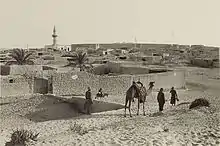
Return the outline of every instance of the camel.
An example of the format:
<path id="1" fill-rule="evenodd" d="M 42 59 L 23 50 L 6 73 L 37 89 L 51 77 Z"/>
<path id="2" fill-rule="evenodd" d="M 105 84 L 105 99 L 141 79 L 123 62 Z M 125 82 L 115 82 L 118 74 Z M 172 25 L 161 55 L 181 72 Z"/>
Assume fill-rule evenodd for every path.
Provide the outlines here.
<path id="1" fill-rule="evenodd" d="M 143 85 L 139 80 L 137 83 L 135 82 L 133 80 L 133 83 L 129 89 L 127 90 L 126 95 L 125 106 L 125 110 L 124 117 L 126 117 L 126 111 L 128 101 L 129 103 L 129 108 L 128 106 L 130 117 L 132 117 L 131 114 L 131 109 L 130 111 L 131 105 L 131 101 L 134 101 L 134 98 L 137 98 L 138 100 L 138 106 L 137 115 L 139 115 L 140 102 L 141 103 L 143 103 L 143 114 L 145 117 L 145 104 L 146 98 L 151 92 L 152 94 L 152 90 L 155 82 L 151 82 L 149 83 L 149 87 L 147 91 L 144 85 L 143 87 Z M 138 83 L 142 85 L 141 86 L 140 88 L 137 84 Z"/>

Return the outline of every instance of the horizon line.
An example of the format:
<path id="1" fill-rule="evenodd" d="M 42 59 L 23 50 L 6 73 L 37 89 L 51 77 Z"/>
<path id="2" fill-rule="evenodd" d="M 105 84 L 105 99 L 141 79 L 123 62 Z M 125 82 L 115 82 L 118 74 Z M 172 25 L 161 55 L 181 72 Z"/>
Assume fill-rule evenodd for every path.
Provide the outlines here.
<path id="1" fill-rule="evenodd" d="M 84 43 L 79 43 L 63 44 L 56 44 L 59 45 L 75 45 L 79 44 L 77 45 L 89 44 L 93 45 L 100 44 L 142 44 L 157 45 L 176 45 L 191 46 L 197 45 L 199 46 L 214 47 L 220 48 L 220 46 L 216 45 L 206 44 L 199 44 L 193 43 L 195 44 L 178 43 L 173 43 L 169 42 L 171 43 L 166 42 L 168 43 L 163 42 L 165 43 L 149 42 L 135 42 L 137 43 L 133 42 L 99 42 L 101 43 L 93 42 L 88 42 Z M 34 45 L 32 46 L 28 44 L 27 43 L 29 49 L 30 48 L 43 48 L 47 45 L 52 45 L 50 44 L 45 44 L 41 46 L 34 46 Z M 17 47 L 19 46 L 15 47 L 17 46 L 13 47 L 1 47 L 0 49 L 6 49 L 21 48 L 25 49 L 28 47 L 24 45 L 23 47 Z"/>

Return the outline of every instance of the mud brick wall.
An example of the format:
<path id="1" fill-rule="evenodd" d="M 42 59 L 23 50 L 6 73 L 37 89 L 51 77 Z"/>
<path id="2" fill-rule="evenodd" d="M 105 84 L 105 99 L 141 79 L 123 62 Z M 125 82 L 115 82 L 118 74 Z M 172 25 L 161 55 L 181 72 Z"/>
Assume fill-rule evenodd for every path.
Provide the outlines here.
<path id="1" fill-rule="evenodd" d="M 171 87 L 175 87 L 176 89 L 180 89 L 185 88 L 185 72 L 183 71 L 175 71 L 175 70 L 173 71 L 162 73 L 151 74 L 141 75 L 134 76 L 133 80 L 134 79 L 136 81 L 140 80 L 145 86 L 146 87 L 148 88 L 148 83 L 154 81 L 155 83 L 154 90 L 159 90 L 160 88 L 164 88 L 166 90 L 170 90 Z"/>
<path id="2" fill-rule="evenodd" d="M 123 95 L 127 92 L 126 91 L 130 86 L 133 80 L 138 81 L 140 78 L 140 80 L 147 88 L 150 81 L 155 81 L 155 90 L 160 89 L 158 88 L 163 88 L 168 90 L 173 86 L 178 89 L 186 87 L 185 86 L 185 73 L 182 71 L 172 71 L 170 72 L 153 74 L 137 75 L 132 75 L 110 76 L 103 76 L 95 75 L 84 72 L 61 73 L 58 73 L 54 75 L 52 80 L 53 84 L 53 93 L 57 95 L 84 95 L 87 89 L 87 87 L 91 87 L 92 93 L 94 95 L 97 93 L 99 88 L 103 88 L 103 91 L 109 93 L 107 94 L 116 95 Z M 78 75 L 78 78 L 74 80 L 71 77 L 74 75 Z"/>
<path id="3" fill-rule="evenodd" d="M 17 95 L 21 95 L 30 94 L 30 89 L 28 83 L 25 79 L 24 77 L 20 76 L 1 76 L 1 85 L 0 83 L 1 88 L 0 93 L 0 97 L 13 96 Z"/>
<path id="4" fill-rule="evenodd" d="M 99 76 L 99 85 L 98 89 L 101 88 L 103 89 L 103 92 L 105 92 L 109 94 L 120 95 L 121 95 L 125 94 L 127 89 L 130 87 L 131 83 L 131 78 L 132 80 L 131 76 Z M 96 90 L 96 94 L 97 92 L 99 90 Z"/>
<path id="5" fill-rule="evenodd" d="M 38 72 L 42 71 L 42 66 L 40 65 L 11 65 L 10 68 L 10 75 L 19 75 L 27 73 L 28 74 L 36 74 L 36 72 Z"/>
<path id="6" fill-rule="evenodd" d="M 30 92 L 28 91 L 30 91 L 28 83 L 24 83 L 26 82 L 22 83 L 15 83 L 1 84 L 1 86 L 0 97 L 11 96 L 19 95 L 23 95 L 30 94 Z"/>
<path id="7" fill-rule="evenodd" d="M 53 88 L 53 93 L 59 95 L 70 95 L 74 94 L 79 95 L 84 94 L 88 87 L 91 87 L 92 91 L 94 90 L 94 87 L 99 87 L 99 77 L 98 79 L 95 75 L 86 73 L 87 72 L 69 72 L 67 73 L 57 73 L 57 74 L 53 76 L 52 80 Z M 73 80 L 72 77 L 73 75 L 77 75 L 78 77 L 77 79 Z"/>

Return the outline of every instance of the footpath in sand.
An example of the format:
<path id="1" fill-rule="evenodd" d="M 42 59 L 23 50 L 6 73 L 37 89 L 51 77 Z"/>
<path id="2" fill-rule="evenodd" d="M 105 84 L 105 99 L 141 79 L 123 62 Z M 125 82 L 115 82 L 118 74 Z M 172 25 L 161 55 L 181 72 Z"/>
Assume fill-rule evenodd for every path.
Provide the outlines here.
<path id="1" fill-rule="evenodd" d="M 211 79 L 203 74 L 195 77 L 191 76 L 187 77 L 187 91 L 180 90 L 178 91 L 180 100 L 177 106 L 171 107 L 169 103 L 169 93 L 165 93 L 166 98 L 168 101 L 166 102 L 163 114 L 158 114 L 158 106 L 156 100 L 156 92 L 147 98 L 146 106 L 146 116 L 142 116 L 142 109 L 140 109 L 140 116 L 136 115 L 137 100 L 132 105 L 132 109 L 133 117 L 123 117 L 124 109 L 94 113 L 91 115 L 83 115 L 76 117 L 75 113 L 71 113 L 70 107 L 61 106 L 59 115 L 62 112 L 66 114 L 65 119 L 64 117 L 51 120 L 47 120 L 47 116 L 42 117 L 43 122 L 37 122 L 33 117 L 32 121 L 28 115 L 42 109 L 36 108 L 44 101 L 45 97 L 39 96 L 26 100 L 19 101 L 15 103 L 1 104 L 1 119 L 0 128 L 1 132 L 0 137 L 0 145 L 4 145 L 5 141 L 9 141 L 11 131 L 21 127 L 36 132 L 40 132 L 37 142 L 32 143 L 32 145 L 42 146 L 43 145 L 47 146 L 80 145 L 156 145 L 160 146 L 167 145 L 171 145 L 175 146 L 182 145 L 220 145 L 220 85 L 220 81 L 216 79 Z M 210 108 L 203 107 L 198 109 L 188 110 L 189 102 L 202 97 L 203 97 L 209 100 L 211 104 Z M 113 103 L 124 104 L 124 97 L 108 96 L 110 97 L 100 100 Z M 74 125 L 78 125 L 86 132 L 82 133 L 74 130 Z M 46 112 L 47 108 L 42 107 Z M 201 77 L 204 80 L 200 80 Z M 70 110 L 69 113 L 66 111 Z"/>

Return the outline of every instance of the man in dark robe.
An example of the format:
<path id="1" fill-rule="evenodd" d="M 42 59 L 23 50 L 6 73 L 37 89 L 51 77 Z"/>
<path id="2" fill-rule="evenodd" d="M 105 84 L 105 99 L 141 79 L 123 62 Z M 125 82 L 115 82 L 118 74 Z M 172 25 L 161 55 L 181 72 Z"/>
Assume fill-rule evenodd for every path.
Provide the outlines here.
<path id="1" fill-rule="evenodd" d="M 174 91 L 174 87 L 172 87 L 170 92 L 171 94 L 171 101 L 170 102 L 172 106 L 175 106 L 176 102 L 176 100 L 179 101 L 178 97 L 177 99 L 177 93 L 175 89 Z"/>
<path id="2" fill-rule="evenodd" d="M 84 108 L 87 114 L 91 114 L 91 105 L 93 104 L 91 90 L 89 86 L 88 89 L 89 90 L 87 90 L 85 95 L 86 99 L 84 106 Z"/>
<path id="3" fill-rule="evenodd" d="M 165 97 L 163 92 L 163 88 L 161 88 L 157 96 L 157 98 L 159 105 L 159 110 L 160 112 L 164 110 L 163 109 L 165 102 Z"/>

